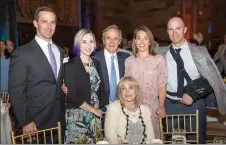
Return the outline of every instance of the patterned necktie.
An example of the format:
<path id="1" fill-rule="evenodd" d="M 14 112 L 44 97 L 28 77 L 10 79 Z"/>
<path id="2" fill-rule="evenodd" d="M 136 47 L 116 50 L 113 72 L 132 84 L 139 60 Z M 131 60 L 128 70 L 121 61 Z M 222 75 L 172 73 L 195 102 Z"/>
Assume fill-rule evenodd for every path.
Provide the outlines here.
<path id="1" fill-rule="evenodd" d="M 117 89 L 116 91 L 117 86 L 117 82 L 116 73 L 114 62 L 114 56 L 111 56 L 111 69 L 110 84 L 110 100 L 111 102 L 115 100 L 116 99 L 116 95 Z"/>
<path id="2" fill-rule="evenodd" d="M 57 66 L 55 57 L 50 43 L 48 45 L 48 49 L 50 61 L 50 64 L 52 68 L 55 78 L 57 79 Z"/>

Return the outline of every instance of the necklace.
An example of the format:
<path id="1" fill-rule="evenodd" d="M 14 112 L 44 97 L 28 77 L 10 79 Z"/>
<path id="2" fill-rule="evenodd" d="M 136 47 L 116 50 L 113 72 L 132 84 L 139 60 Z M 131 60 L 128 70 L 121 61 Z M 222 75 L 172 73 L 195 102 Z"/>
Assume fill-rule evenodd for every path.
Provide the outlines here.
<path id="1" fill-rule="evenodd" d="M 146 126 L 143 119 L 141 109 L 139 105 L 138 109 L 139 107 L 139 118 L 142 124 L 143 130 L 143 137 L 141 143 L 142 144 L 144 144 L 145 140 L 147 136 L 146 131 Z M 126 117 L 127 122 L 126 125 L 126 131 L 124 139 L 125 137 L 126 139 L 127 134 L 128 136 L 129 124 L 129 115 L 125 113 L 124 108 L 122 107 L 122 111 L 123 113 Z M 120 105 L 122 106 L 122 104 Z"/>
<path id="2" fill-rule="evenodd" d="M 91 63 L 84 63 L 82 64 L 86 67 L 87 65 L 89 68 L 90 64 Z"/>
<path id="3" fill-rule="evenodd" d="M 132 109 L 126 108 L 126 109 L 132 112 L 134 112 L 138 109 L 136 107 Z"/>

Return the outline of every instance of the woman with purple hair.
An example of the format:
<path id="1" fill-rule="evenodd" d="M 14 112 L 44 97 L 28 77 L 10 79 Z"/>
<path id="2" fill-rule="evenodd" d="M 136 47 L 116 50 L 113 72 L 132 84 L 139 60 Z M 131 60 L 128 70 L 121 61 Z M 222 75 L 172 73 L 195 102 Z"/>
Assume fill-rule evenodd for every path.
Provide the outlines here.
<path id="1" fill-rule="evenodd" d="M 102 117 L 103 112 L 98 108 L 105 106 L 108 102 L 108 98 L 104 91 L 104 87 L 101 69 L 99 62 L 90 56 L 96 48 L 96 42 L 94 34 L 90 30 L 86 29 L 80 29 L 76 34 L 74 40 L 74 46 L 72 51 L 73 57 L 64 65 L 65 69 L 64 83 L 68 91 L 67 96 L 66 122 L 65 139 L 65 143 L 68 144 L 91 143 L 95 143 L 94 136 L 94 132 L 95 116 L 97 116 L 96 118 Z M 100 121 L 97 121 L 99 125 L 101 125 Z"/>

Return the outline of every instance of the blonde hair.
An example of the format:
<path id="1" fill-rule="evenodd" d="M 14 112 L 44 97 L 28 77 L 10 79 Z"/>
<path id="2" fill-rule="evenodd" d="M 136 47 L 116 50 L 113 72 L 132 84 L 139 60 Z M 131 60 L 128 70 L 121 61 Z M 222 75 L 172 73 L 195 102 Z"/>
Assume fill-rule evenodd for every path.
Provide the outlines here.
<path id="1" fill-rule="evenodd" d="M 138 107 L 141 105 L 142 101 L 142 97 L 140 87 L 138 82 L 134 77 L 130 76 L 125 76 L 127 77 L 124 77 L 120 80 L 117 88 L 117 92 L 118 100 L 120 100 L 121 103 L 124 107 L 124 101 L 122 95 L 122 89 L 125 83 L 129 83 L 129 85 L 133 86 L 135 90 L 136 95 L 135 102 L 135 106 Z"/>
<path id="2" fill-rule="evenodd" d="M 132 50 L 134 55 L 137 56 L 138 50 L 135 43 L 137 32 L 140 30 L 144 31 L 147 35 L 149 39 L 150 44 L 149 47 L 149 54 L 152 55 L 156 55 L 155 51 L 154 50 L 156 46 L 153 35 L 149 28 L 145 26 L 141 26 L 135 30 L 134 33 L 132 45 Z"/>
<path id="3" fill-rule="evenodd" d="M 104 36 L 105 32 L 106 32 L 111 29 L 114 29 L 119 31 L 120 35 L 120 41 L 122 38 L 122 33 L 118 26 L 114 24 L 112 25 L 110 25 L 103 30 L 102 34 L 102 38 L 104 41 Z"/>

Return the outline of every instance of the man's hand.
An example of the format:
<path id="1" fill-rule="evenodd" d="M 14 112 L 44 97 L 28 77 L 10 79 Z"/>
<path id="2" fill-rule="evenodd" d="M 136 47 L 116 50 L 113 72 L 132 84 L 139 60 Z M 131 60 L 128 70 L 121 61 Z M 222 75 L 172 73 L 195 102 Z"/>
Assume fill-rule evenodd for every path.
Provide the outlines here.
<path id="1" fill-rule="evenodd" d="M 26 134 L 31 133 L 37 131 L 37 128 L 35 123 L 33 122 L 32 122 L 27 125 L 23 127 L 23 133 Z"/>
<path id="2" fill-rule="evenodd" d="M 61 87 L 61 88 L 65 94 L 66 96 L 68 94 L 68 90 L 64 83 L 64 79 L 63 81 L 63 83 Z"/>
<path id="3" fill-rule="evenodd" d="M 191 105 L 193 103 L 193 99 L 190 97 L 192 96 L 190 96 L 186 93 L 185 93 L 182 98 L 181 102 L 186 105 Z"/>

